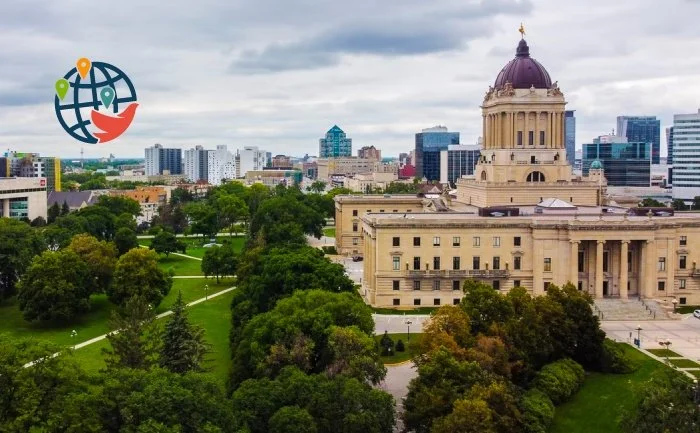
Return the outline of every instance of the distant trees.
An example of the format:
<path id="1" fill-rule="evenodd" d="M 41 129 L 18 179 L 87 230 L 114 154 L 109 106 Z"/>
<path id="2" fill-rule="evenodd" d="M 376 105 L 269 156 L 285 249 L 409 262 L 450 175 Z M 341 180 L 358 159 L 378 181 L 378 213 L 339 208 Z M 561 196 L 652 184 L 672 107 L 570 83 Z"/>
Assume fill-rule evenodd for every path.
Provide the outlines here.
<path id="1" fill-rule="evenodd" d="M 28 224 L 7 218 L 0 218 L 0 302 L 12 296 L 16 293 L 16 285 L 18 280 L 31 264 L 34 256 L 45 249 L 45 245 L 39 235 Z"/>
<path id="2" fill-rule="evenodd" d="M 326 182 L 319 180 L 314 180 L 308 188 L 308 190 L 318 194 L 324 192 L 327 184 Z"/>
<path id="3" fill-rule="evenodd" d="M 666 207 L 663 203 L 655 199 L 649 198 L 645 198 L 639 203 L 638 207 Z"/>
<path id="4" fill-rule="evenodd" d="M 322 237 L 322 230 L 325 224 L 325 220 L 322 214 L 301 202 L 291 195 L 279 197 L 274 197 L 262 203 L 251 220 L 250 233 L 252 237 L 259 236 L 267 243 L 280 245 L 285 244 L 292 244 L 301 245 L 305 244 L 304 234 L 312 235 L 318 238 Z"/>
<path id="5" fill-rule="evenodd" d="M 184 243 L 176 238 L 175 234 L 166 230 L 162 230 L 157 234 L 154 237 L 149 248 L 159 254 L 163 253 L 167 257 L 172 252 L 180 252 L 185 253 L 186 247 Z"/>
<path id="6" fill-rule="evenodd" d="M 221 246 L 215 245 L 207 249 L 203 257 L 201 267 L 202 271 L 206 277 L 214 276 L 218 284 L 220 276 L 230 276 L 235 275 L 238 265 L 239 259 L 238 255 L 230 243 L 226 242 Z"/>
<path id="7" fill-rule="evenodd" d="M 134 296 L 142 297 L 147 302 L 156 307 L 169 292 L 172 284 L 172 277 L 158 267 L 158 257 L 155 252 L 140 248 L 131 250 L 120 257 L 116 265 L 112 284 L 107 292 L 110 301 L 118 305 L 125 305 L 126 301 Z"/>

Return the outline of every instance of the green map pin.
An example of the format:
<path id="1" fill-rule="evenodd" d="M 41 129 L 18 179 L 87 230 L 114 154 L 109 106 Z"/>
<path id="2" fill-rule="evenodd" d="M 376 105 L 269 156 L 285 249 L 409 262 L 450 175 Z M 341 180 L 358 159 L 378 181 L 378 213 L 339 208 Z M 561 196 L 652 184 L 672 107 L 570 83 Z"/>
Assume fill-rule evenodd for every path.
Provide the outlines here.
<path id="1" fill-rule="evenodd" d="M 104 87 L 100 92 L 100 97 L 103 104 L 104 104 L 105 108 L 109 108 L 109 107 L 113 100 L 115 95 L 114 89 L 110 87 Z"/>
<path id="2" fill-rule="evenodd" d="M 70 86 L 68 80 L 61 78 L 56 81 L 55 85 L 55 89 L 57 94 L 61 101 L 62 100 L 63 100 L 68 91 L 68 90 Z"/>

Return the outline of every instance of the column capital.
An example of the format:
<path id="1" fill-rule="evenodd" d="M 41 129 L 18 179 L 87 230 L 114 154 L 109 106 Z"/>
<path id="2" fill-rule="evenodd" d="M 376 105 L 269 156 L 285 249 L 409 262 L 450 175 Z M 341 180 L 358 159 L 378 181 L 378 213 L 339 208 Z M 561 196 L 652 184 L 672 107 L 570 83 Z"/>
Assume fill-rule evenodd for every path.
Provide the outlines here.
<path id="1" fill-rule="evenodd" d="M 621 240 L 621 242 L 620 240 L 621 244 L 630 244 L 631 241 L 629 240 Z"/>
<path id="2" fill-rule="evenodd" d="M 646 244 L 652 244 L 656 241 L 653 240 L 646 240 Z"/>
<path id="3" fill-rule="evenodd" d="M 579 240 L 570 240 L 570 242 L 569 240 L 570 244 L 573 244 L 571 245 L 576 244 L 578 245 L 582 242 Z"/>
<path id="4" fill-rule="evenodd" d="M 597 240 L 597 244 L 599 245 L 604 244 L 607 242 L 603 240 Z"/>

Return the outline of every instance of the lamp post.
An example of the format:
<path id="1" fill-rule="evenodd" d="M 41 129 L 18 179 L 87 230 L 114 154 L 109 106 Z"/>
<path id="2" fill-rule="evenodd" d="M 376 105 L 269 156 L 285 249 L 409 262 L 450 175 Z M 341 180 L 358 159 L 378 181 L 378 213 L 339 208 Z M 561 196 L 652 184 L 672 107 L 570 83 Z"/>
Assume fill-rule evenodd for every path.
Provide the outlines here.
<path id="1" fill-rule="evenodd" d="M 642 325 L 638 325 L 636 329 L 638 334 L 637 343 L 639 348 L 640 347 L 641 349 L 641 341 L 640 334 L 643 329 L 641 326 Z"/>
<path id="2" fill-rule="evenodd" d="M 75 337 L 77 336 L 77 332 L 76 330 L 72 330 L 70 336 L 71 336 L 71 340 L 73 348 L 74 350 L 75 348 Z"/>
<path id="3" fill-rule="evenodd" d="M 660 345 L 666 348 L 666 363 L 669 364 L 669 356 L 670 352 L 669 348 L 672 343 L 669 339 L 664 340 L 666 341 L 660 341 L 659 344 Z"/>
<path id="4" fill-rule="evenodd" d="M 694 387 L 693 392 L 694 390 L 694 401 L 695 403 L 700 405 L 700 386 L 697 379 L 694 379 L 693 381 Z"/>
<path id="5" fill-rule="evenodd" d="M 412 321 L 407 319 L 405 322 L 405 323 L 407 326 L 407 343 L 410 342 L 410 326 L 412 323 Z"/>
<path id="6" fill-rule="evenodd" d="M 208 288 L 209 290 L 208 284 L 205 284 L 204 288 L 205 294 L 205 300 L 208 300 Z"/>
<path id="7" fill-rule="evenodd" d="M 676 309 L 678 302 L 678 301 L 675 297 L 672 301 L 673 307 L 673 311 L 674 315 L 676 313 Z"/>

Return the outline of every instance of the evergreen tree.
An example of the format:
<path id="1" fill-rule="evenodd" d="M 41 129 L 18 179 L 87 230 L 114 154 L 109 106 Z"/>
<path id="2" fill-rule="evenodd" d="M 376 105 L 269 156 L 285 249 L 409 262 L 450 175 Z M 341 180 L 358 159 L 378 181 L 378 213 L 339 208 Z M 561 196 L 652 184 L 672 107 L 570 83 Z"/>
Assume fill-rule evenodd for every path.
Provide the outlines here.
<path id="1" fill-rule="evenodd" d="M 165 327 L 162 351 L 161 349 L 160 365 L 174 373 L 185 373 L 189 371 L 204 371 L 203 364 L 205 355 L 210 351 L 204 340 L 204 330 L 191 324 L 188 319 L 181 293 L 179 291 L 177 300 L 173 307 L 173 314 Z"/>
<path id="2" fill-rule="evenodd" d="M 113 350 L 103 349 L 108 367 L 123 367 L 147 370 L 156 363 L 160 340 L 155 322 L 155 313 L 152 306 L 143 297 L 134 296 L 126 302 L 124 314 L 114 313 L 110 321 L 110 327 L 118 331 L 107 334 L 107 338 Z"/>
<path id="3" fill-rule="evenodd" d="M 63 216 L 67 215 L 70 213 L 70 209 L 69 206 L 65 200 L 61 208 L 61 212 L 60 215 Z"/>
<path id="4" fill-rule="evenodd" d="M 60 208 L 57 202 L 48 208 L 47 217 L 49 225 L 50 224 L 54 222 L 59 215 L 60 217 Z"/>

